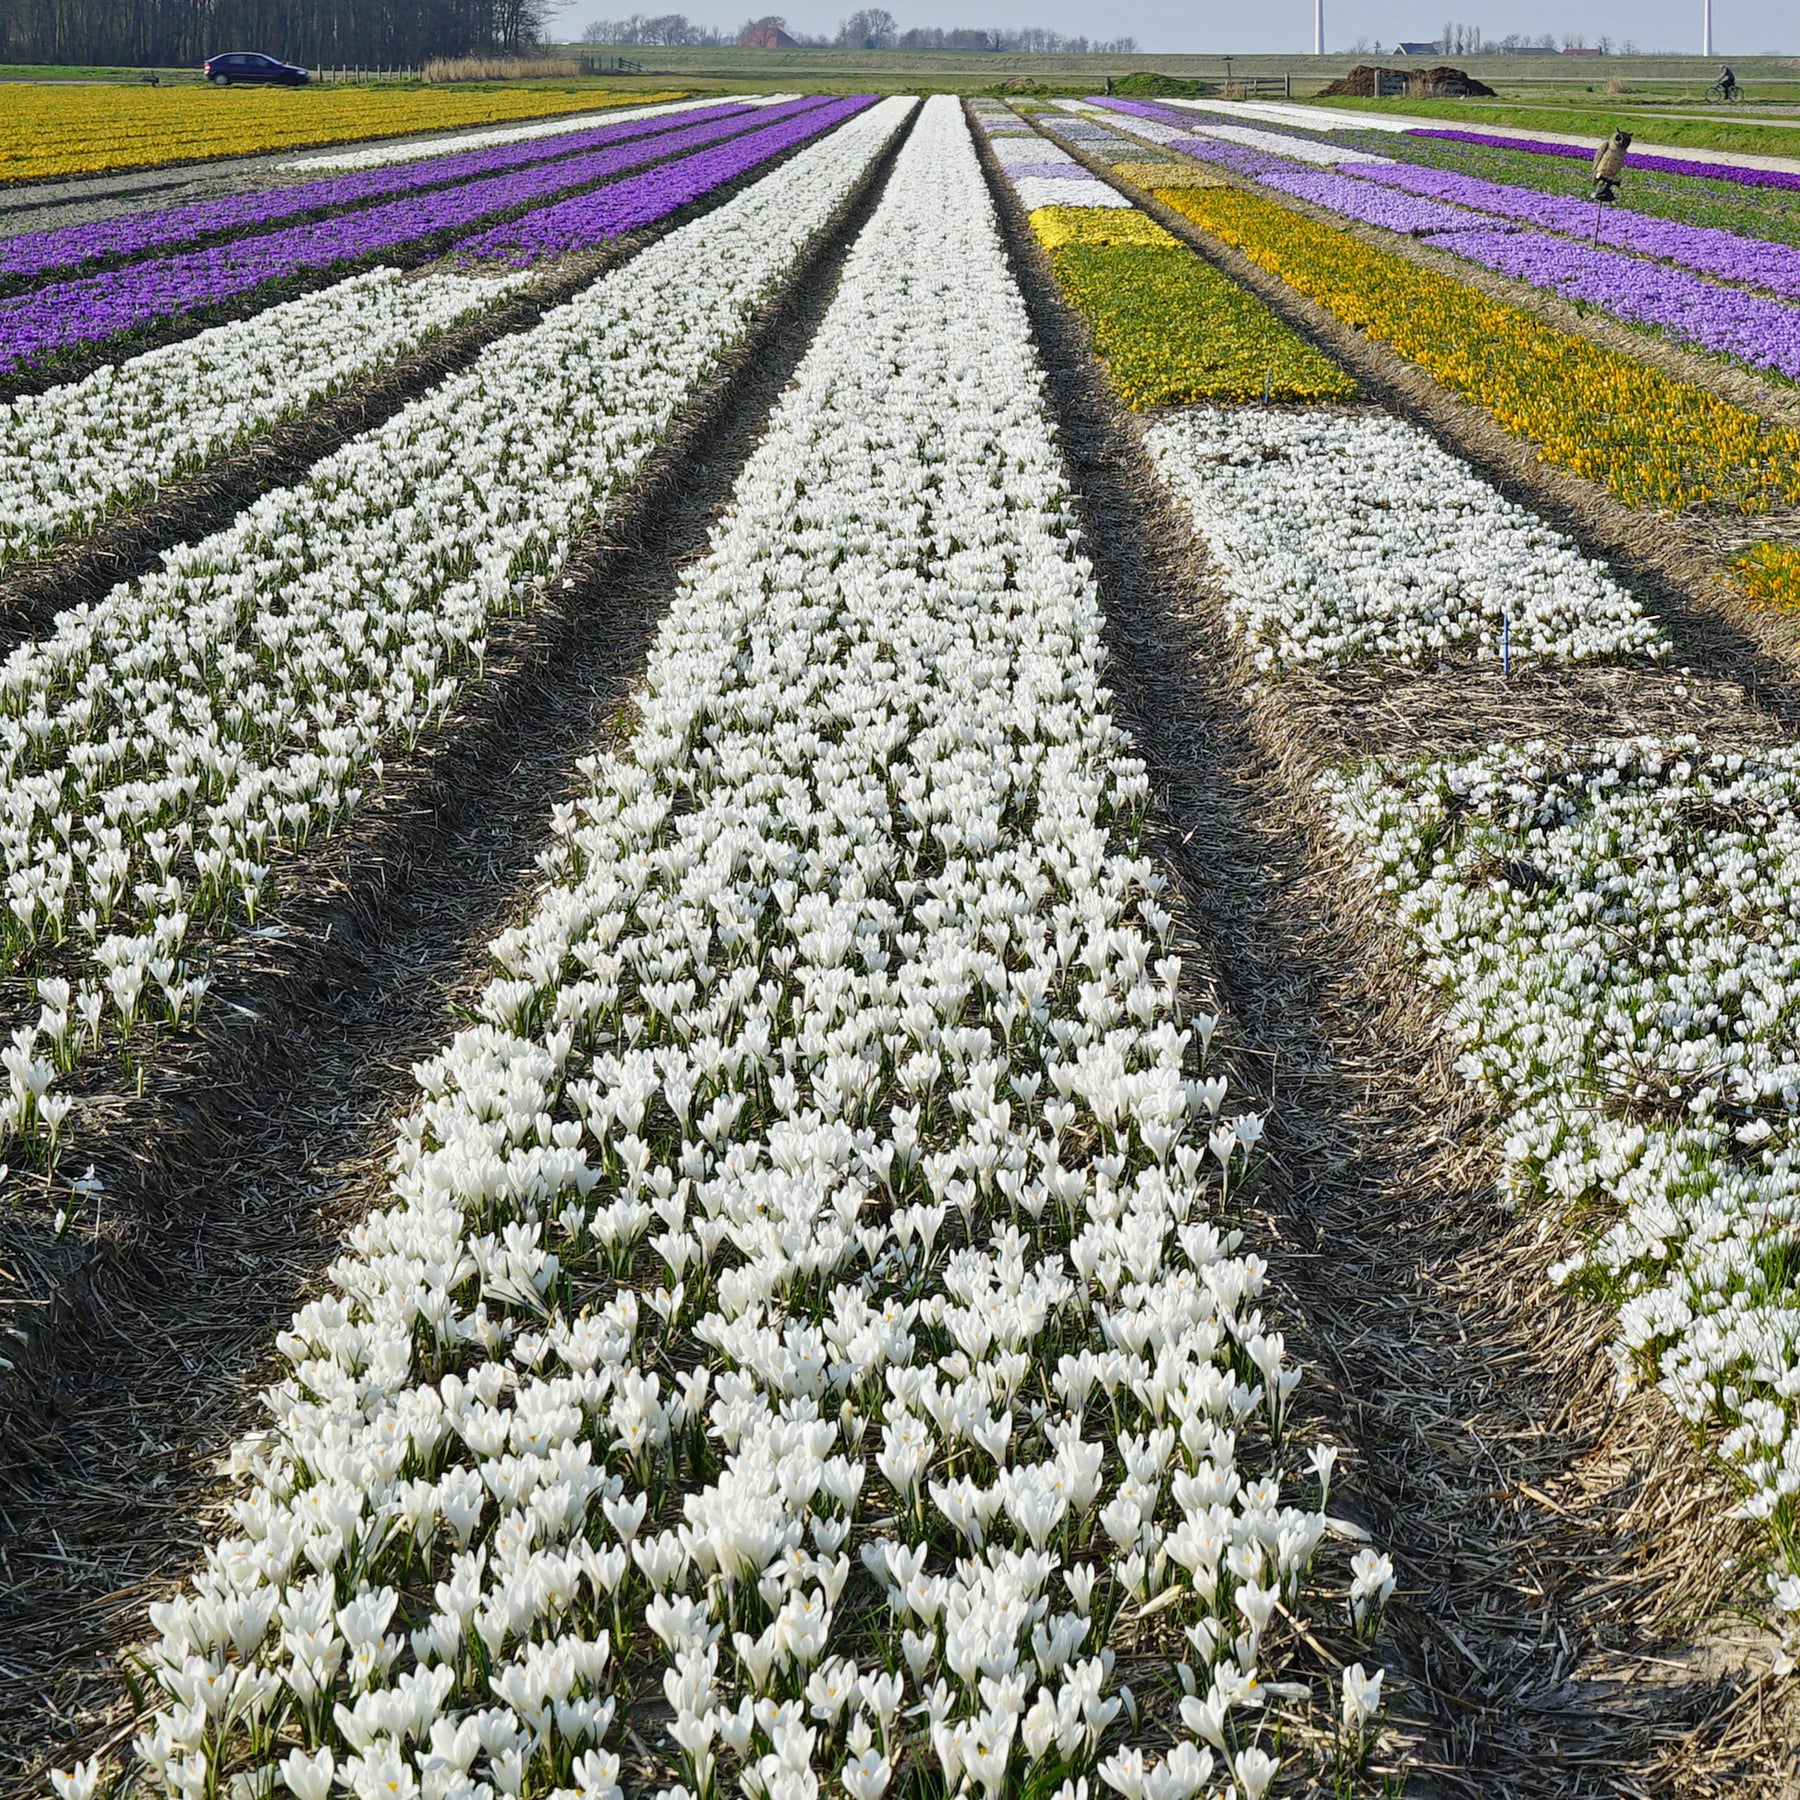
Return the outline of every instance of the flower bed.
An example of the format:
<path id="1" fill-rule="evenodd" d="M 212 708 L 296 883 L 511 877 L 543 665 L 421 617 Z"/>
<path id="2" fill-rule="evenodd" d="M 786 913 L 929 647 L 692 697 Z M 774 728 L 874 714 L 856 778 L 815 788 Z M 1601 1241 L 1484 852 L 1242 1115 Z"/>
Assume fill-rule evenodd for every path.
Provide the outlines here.
<path id="1" fill-rule="evenodd" d="M 1225 185 L 1223 178 L 1202 167 L 1187 164 L 1135 161 L 1122 161 L 1112 165 L 1116 176 L 1147 192 L 1166 187 L 1211 187 Z M 1141 148 L 1135 154 L 1142 156 Z"/>
<path id="2" fill-rule="evenodd" d="M 1164 476 L 1219 563 L 1230 613 L 1267 671 L 1377 659 L 1413 664 L 1463 658 L 1579 661 L 1669 654 L 1669 645 L 1635 602 L 1569 540 L 1499 494 L 1417 427 L 1383 415 L 1201 409 L 1158 421 L 1145 438 Z"/>
<path id="3" fill-rule="evenodd" d="M 182 1018 L 201 994 L 208 941 L 256 912 L 280 856 L 357 805 L 391 747 L 408 743 L 449 705 L 498 616 L 530 605 L 578 530 L 600 516 L 906 114 L 905 101 L 874 108 L 707 217 L 677 231 L 525 332 L 490 345 L 472 366 L 315 467 L 305 484 L 263 496 L 228 531 L 168 554 L 164 568 L 68 614 L 42 642 L 20 646 L 0 669 L 0 793 L 6 795 L 4 957 L 10 969 L 43 977 L 44 1015 L 15 1065 L 0 1128 L 52 1131 L 42 1083 L 100 1043 L 102 1031 Z"/>
<path id="4" fill-rule="evenodd" d="M 529 278 L 434 272 L 414 279 L 380 269 L 117 365 L 106 366 L 85 380 L 0 406 L 0 568 L 96 529 L 110 513 L 148 498 L 160 486 L 190 476 L 212 459 L 518 291 Z"/>
<path id="5" fill-rule="evenodd" d="M 1636 254 L 1679 264 L 1722 279 L 1761 287 L 1790 299 L 1800 299 L 1800 249 L 1728 231 L 1644 216 L 1615 206 L 1599 207 L 1584 199 L 1547 194 L 1447 170 L 1406 164 L 1356 170 L 1359 179 L 1539 226 Z"/>
<path id="6" fill-rule="evenodd" d="M 1037 209 L 1029 215 L 1033 233 L 1045 249 L 1053 251 L 1072 245 L 1095 247 L 1138 246 L 1142 247 L 1179 248 L 1176 238 L 1138 209 L 1095 208 L 1050 206 Z"/>
<path id="7" fill-rule="evenodd" d="M 1007 141 L 994 150 L 1049 256 L 1060 289 L 1081 317 L 1122 398 L 1134 408 L 1186 404 L 1203 399 L 1251 399 L 1267 392 L 1284 399 L 1339 397 L 1355 393 L 1354 383 L 1326 357 L 1297 338 L 1261 301 L 1221 274 L 1142 213 L 1122 194 L 1040 137 L 1027 144 Z M 1121 223 L 1079 224 L 1081 212 Z M 1064 168 L 1081 181 L 1044 178 Z M 1048 153 L 1048 163 L 1027 160 Z"/>
<path id="8" fill-rule="evenodd" d="M 1465 763 L 1335 778 L 1327 787 L 1338 818 L 1395 899 L 1401 927 L 1448 1002 L 1448 1027 L 1467 1048 L 1461 1067 L 1501 1105 L 1508 1179 L 1515 1191 L 1554 1208 L 1573 1236 L 1557 1274 L 1618 1305 L 1620 1375 L 1655 1382 L 1683 1418 L 1707 1431 L 1747 1488 L 1747 1512 L 1768 1520 L 1787 1572 L 1770 1578 L 1792 1654 L 1800 1602 L 1795 1496 L 1800 1493 L 1800 1303 L 1796 1297 L 1800 1072 L 1793 1053 L 1800 1004 L 1800 755 L 1790 749 L 1731 755 L 1646 739 L 1573 752 L 1495 751 Z"/>
<path id="9" fill-rule="evenodd" d="M 573 187 L 615 177 L 652 160 L 675 157 L 746 129 L 746 121 L 770 115 L 737 114 L 682 130 L 402 199 L 316 222 L 141 263 L 119 271 L 47 287 L 0 305 L 0 371 L 42 362 L 51 356 L 140 329 L 163 318 L 213 306 L 272 284 L 356 261 L 405 250 L 509 210 L 542 204 Z M 823 101 L 794 102 L 792 113 L 822 105 Z"/>
<path id="10" fill-rule="evenodd" d="M 678 91 L 638 95 L 520 85 L 473 88 L 412 88 L 320 85 L 301 90 L 256 89 L 221 93 L 207 87 L 175 86 L 157 89 L 120 84 L 20 83 L 0 92 L 0 181 L 11 182 L 191 159 L 252 154 L 357 139 L 388 137 L 577 112 L 623 103 L 676 100 Z"/>
<path id="11" fill-rule="evenodd" d="M 1547 460 L 1606 486 L 1626 504 L 1678 511 L 1691 506 L 1717 506 L 1747 513 L 1800 502 L 1800 435 L 1589 340 L 1552 329 L 1535 315 L 1480 295 L 1465 284 L 1369 245 L 1257 195 L 1233 189 L 1169 189 L 1157 195 L 1165 204 L 1243 251 L 1253 260 L 1468 398 L 1490 409 L 1505 427 L 1532 440 Z"/>
<path id="12" fill-rule="evenodd" d="M 1354 381 L 1319 351 L 1301 340 L 1262 302 L 1183 245 L 1173 242 L 1167 247 L 1069 244 L 1052 252 L 1052 265 L 1065 297 L 1081 316 L 1122 398 L 1134 408 L 1189 404 L 1203 400 L 1252 400 L 1267 394 L 1281 401 L 1350 397 L 1356 391 Z"/>
<path id="13" fill-rule="evenodd" d="M 404 168 L 338 176 L 161 210 L 132 212 L 110 219 L 0 240 L 0 276 L 33 277 L 104 258 L 129 257 L 258 228 L 305 215 L 330 212 L 517 169 L 675 130 L 748 114 L 750 109 L 734 103 L 698 108 L 689 106 L 654 108 L 582 130 L 569 129 L 548 143 L 536 141 L 468 150 Z"/>
<path id="14" fill-rule="evenodd" d="M 688 203 L 837 126 L 873 104 L 874 96 L 865 95 L 827 102 L 740 135 L 715 148 L 665 164 L 642 175 L 535 211 L 459 243 L 461 252 L 523 263 L 593 247 L 662 218 Z"/>
<path id="15" fill-rule="evenodd" d="M 517 1792 L 616 1800 L 626 1747 L 644 1793 L 674 1774 L 692 1794 L 1063 1793 L 1095 1770 L 1110 1788 L 1186 1800 L 1227 1772 L 1257 1800 L 1277 1773 L 1258 1718 L 1280 1608 L 1299 1609 L 1325 1521 L 1305 1460 L 1281 1431 L 1295 1378 L 1259 1310 L 1265 1270 L 1220 1214 L 1259 1127 L 1222 1116 L 1224 1085 L 1193 1067 L 1210 1023 L 1180 1029 L 1156 877 L 1134 843 L 1147 781 L 1106 711 L 1099 600 L 1081 557 L 1021 306 L 955 101 L 930 100 L 815 342 L 657 639 L 631 745 L 587 764 L 584 791 L 559 813 L 544 895 L 528 922 L 499 941 L 479 1024 L 419 1071 L 425 1094 L 396 1155 L 392 1204 L 353 1234 L 330 1289 L 283 1333 L 271 1431 L 240 1446 L 239 1534 L 216 1548 L 194 1594 L 157 1608 L 148 1677 L 168 1701 L 137 1747 L 163 1790 L 279 1775 L 293 1795 Z M 1183 1664 L 1186 1698 L 1134 1700 L 1117 1685 L 1113 1641 L 1130 1629 L 1146 1662 Z M 1147 1704 L 1178 1736 L 1155 1767 L 1125 1747 Z M 1353 1605 L 1371 1619 L 1394 1582 L 1386 1559 L 1363 1552 Z"/>
<path id="16" fill-rule="evenodd" d="M 446 139 L 375 145 L 292 160 L 277 165 L 284 170 L 317 173 L 333 169 L 356 170 L 409 161 L 423 161 L 492 147 L 566 136 L 602 123 L 652 118 L 705 105 L 757 107 L 784 104 L 800 97 L 792 92 L 763 95 L 725 95 L 703 101 L 691 99 L 669 104 L 638 107 L 589 120 L 562 118 L 526 125 L 502 127 L 487 131 L 461 133 Z"/>
<path id="17" fill-rule="evenodd" d="M 1260 184 L 1365 223 L 1404 234 L 1436 237 L 1477 227 L 1485 223 L 1477 215 L 1460 208 L 1371 185 L 1351 177 L 1323 171 L 1282 166 L 1264 166 L 1253 174 Z"/>
<path id="18" fill-rule="evenodd" d="M 1632 151 L 1625 157 L 1628 168 L 1727 182 L 1744 186 L 1800 190 L 1800 173 Z M 1594 153 L 1589 148 L 1518 136 L 1447 129 L 1410 128 L 1411 136 L 1590 162 Z"/>

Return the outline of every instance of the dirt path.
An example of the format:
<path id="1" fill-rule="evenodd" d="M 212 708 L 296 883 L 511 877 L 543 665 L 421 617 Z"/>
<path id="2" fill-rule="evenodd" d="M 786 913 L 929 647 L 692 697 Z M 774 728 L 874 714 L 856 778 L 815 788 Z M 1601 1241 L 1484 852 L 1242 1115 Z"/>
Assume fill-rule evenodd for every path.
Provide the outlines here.
<path id="1" fill-rule="evenodd" d="M 316 1283 L 344 1225 L 376 1202 L 394 1114 L 411 1104 L 410 1067 L 455 1029 L 454 1009 L 486 977 L 485 944 L 528 905 L 550 806 L 572 786 L 575 762 L 601 743 L 642 671 L 644 653 L 684 563 L 697 553 L 831 297 L 844 254 L 880 195 L 896 139 L 737 355 L 658 455 L 634 503 L 576 549 L 564 570 L 576 581 L 534 618 L 462 717 L 414 772 L 393 775 L 383 816 L 311 864 L 275 920 L 288 934 L 245 954 L 214 994 L 212 1037 L 165 1061 L 144 1100 L 122 1098 L 92 1145 L 108 1187 L 96 1214 L 56 1237 L 42 1207 L 0 1212 L 0 1268 L 28 1292 L 57 1297 L 12 1395 L 36 1394 L 0 1427 L 0 1608 L 0 1793 L 40 1795 L 42 1766 L 120 1740 L 128 1730 L 113 1658 L 143 1627 L 143 1605 L 196 1562 L 206 1541 L 213 1460 L 250 1419 L 275 1328 Z"/>
<path id="2" fill-rule="evenodd" d="M 1313 1416 L 1346 1448 L 1345 1507 L 1391 1549 L 1402 1583 L 1381 1654 L 1398 1677 L 1385 1756 L 1408 1773 L 1408 1795 L 1553 1800 L 1602 1795 L 1775 1794 L 1792 1775 L 1765 1713 L 1775 1691 L 1716 1620 L 1753 1538 L 1725 1520 L 1724 1485 L 1651 1396 L 1618 1402 L 1603 1351 L 1612 1320 L 1549 1287 L 1536 1220 L 1508 1215 L 1493 1192 L 1497 1161 L 1478 1098 L 1455 1074 L 1424 994 L 1383 938 L 1379 905 L 1323 832 L 1310 792 L 1318 768 L 1348 751 L 1477 741 L 1517 729 L 1578 736 L 1611 729 L 1710 729 L 1760 739 L 1787 734 L 1781 710 L 1759 706 L 1729 672 L 1562 671 L 1510 684 L 1472 672 L 1264 684 L 1257 698 L 1200 550 L 1153 475 L 1136 420 L 1117 404 L 1015 203 L 989 167 L 1041 345 L 1110 620 L 1119 706 L 1150 765 L 1165 839 L 1206 940 L 1241 1091 L 1269 1110 L 1274 1175 L 1257 1225 L 1289 1338 L 1306 1360 Z M 1718 622 L 1688 614 L 1694 636 L 1714 642 Z M 1659 599 L 1671 615 L 1687 605 L 1664 579 Z"/>

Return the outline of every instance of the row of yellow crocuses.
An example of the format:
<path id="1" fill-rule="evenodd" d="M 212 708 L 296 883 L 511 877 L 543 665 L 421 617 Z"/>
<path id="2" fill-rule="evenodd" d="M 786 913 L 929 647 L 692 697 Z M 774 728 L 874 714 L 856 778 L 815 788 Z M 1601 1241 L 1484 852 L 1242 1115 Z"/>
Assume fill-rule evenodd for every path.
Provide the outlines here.
<path id="1" fill-rule="evenodd" d="M 626 101 L 672 99 L 673 93 L 625 95 L 586 89 L 521 86 L 466 88 L 315 86 L 293 89 L 218 90 L 205 85 L 175 87 L 39 85 L 15 83 L 0 88 L 0 182 L 124 168 L 521 120 L 602 108 Z"/>
<path id="2" fill-rule="evenodd" d="M 1768 541 L 1753 546 L 1733 562 L 1732 569 L 1737 583 L 1752 599 L 1800 615 L 1800 543 Z"/>

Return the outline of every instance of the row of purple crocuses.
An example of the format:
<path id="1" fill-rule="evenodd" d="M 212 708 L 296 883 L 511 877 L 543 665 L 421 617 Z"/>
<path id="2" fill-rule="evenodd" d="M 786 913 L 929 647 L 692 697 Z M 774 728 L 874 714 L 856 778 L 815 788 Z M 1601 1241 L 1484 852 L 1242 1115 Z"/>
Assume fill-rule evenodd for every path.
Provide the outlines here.
<path id="1" fill-rule="evenodd" d="M 1361 179 L 1602 244 L 1766 290 L 1790 299 L 1800 299 L 1800 249 L 1716 228 L 1693 225 L 1611 207 L 1601 208 L 1583 199 L 1545 193 L 1438 168 L 1398 163 L 1348 165 L 1346 171 Z"/>
<path id="2" fill-rule="evenodd" d="M 1425 239 L 1432 245 L 1537 288 L 1588 304 L 1626 321 L 1658 328 L 1672 337 L 1800 381 L 1800 311 L 1782 301 L 1721 286 L 1686 271 L 1516 225 L 1492 226 L 1478 213 L 1411 190 L 1411 181 L 1390 181 L 1398 165 L 1356 165 L 1353 176 L 1294 164 L 1276 155 L 1205 137 L 1188 137 L 1168 146 L 1358 222 Z M 1139 114 L 1185 122 L 1173 112 Z M 1758 243 L 1773 255 L 1782 247 Z"/>
<path id="3" fill-rule="evenodd" d="M 633 179 L 603 187 L 532 212 L 465 241 L 459 248 L 483 257 L 500 258 L 522 265 L 546 256 L 588 249 L 650 224 L 780 154 L 826 132 L 873 104 L 874 95 L 858 95 L 820 105 L 805 113 L 734 138 L 714 148 L 657 167 Z"/>
<path id="4" fill-rule="evenodd" d="M 814 112 L 828 102 L 815 97 L 442 190 L 317 222 L 129 266 L 119 271 L 43 288 L 0 305 L 0 372 L 13 370 L 177 316 L 222 304 L 269 285 L 408 250 L 498 215 L 549 203 L 576 187 L 600 183 L 649 162 L 700 149 L 756 123 L 755 139 L 782 121 Z"/>
<path id="5" fill-rule="evenodd" d="M 567 134 L 351 173 L 257 192 L 0 239 L 0 277 L 32 278 L 105 259 L 135 256 L 194 244 L 208 239 L 456 184 L 743 114 L 751 110 L 736 102 L 644 118 L 628 118 Z"/>

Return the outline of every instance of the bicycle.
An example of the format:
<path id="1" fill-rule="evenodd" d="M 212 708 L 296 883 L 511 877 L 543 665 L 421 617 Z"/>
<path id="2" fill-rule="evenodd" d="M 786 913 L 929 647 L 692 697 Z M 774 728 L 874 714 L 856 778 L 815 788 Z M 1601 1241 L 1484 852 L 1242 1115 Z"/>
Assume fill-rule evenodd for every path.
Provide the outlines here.
<path id="1" fill-rule="evenodd" d="M 1705 97 L 1708 102 L 1725 103 L 1735 103 L 1744 99 L 1744 90 L 1738 82 L 1715 82 L 1708 87 Z"/>

